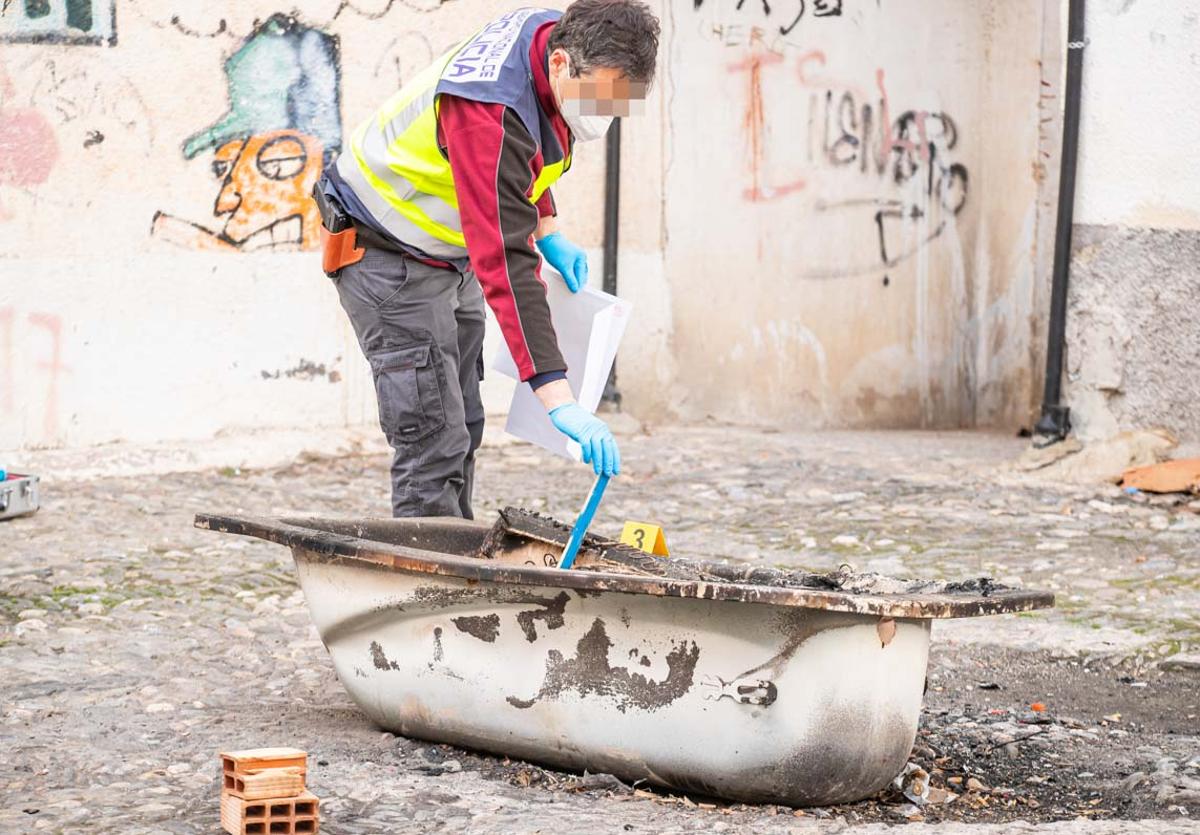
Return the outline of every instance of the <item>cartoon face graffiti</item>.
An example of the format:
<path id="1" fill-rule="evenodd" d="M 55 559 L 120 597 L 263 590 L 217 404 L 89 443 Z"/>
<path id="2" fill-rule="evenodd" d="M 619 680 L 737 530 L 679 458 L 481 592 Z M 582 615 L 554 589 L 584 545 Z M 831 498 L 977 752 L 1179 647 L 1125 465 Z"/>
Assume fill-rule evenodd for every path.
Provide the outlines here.
<path id="1" fill-rule="evenodd" d="M 300 24 L 294 17 L 274 15 L 257 29 L 225 63 L 230 99 L 230 110 L 217 122 L 186 139 L 182 150 L 188 160 L 212 149 L 212 171 L 220 184 L 212 213 L 222 221 L 220 231 L 159 212 L 154 218 L 151 235 L 188 248 L 245 251 L 315 249 L 319 247 L 319 216 L 310 194 L 326 163 L 340 150 L 341 138 L 337 45 L 334 37 Z"/>
<path id="2" fill-rule="evenodd" d="M 214 208 L 214 215 L 226 219 L 220 237 L 245 251 L 266 248 L 314 248 L 319 240 L 319 216 L 310 195 L 322 169 L 323 146 L 319 139 L 293 130 L 279 130 L 227 142 L 216 150 L 212 164 L 212 171 L 221 184 Z"/>

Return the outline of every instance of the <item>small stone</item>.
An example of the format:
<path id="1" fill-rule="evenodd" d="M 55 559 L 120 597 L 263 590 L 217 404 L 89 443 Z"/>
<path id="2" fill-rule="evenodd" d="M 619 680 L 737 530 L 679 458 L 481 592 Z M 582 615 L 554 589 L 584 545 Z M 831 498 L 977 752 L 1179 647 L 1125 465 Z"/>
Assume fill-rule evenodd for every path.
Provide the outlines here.
<path id="1" fill-rule="evenodd" d="M 95 602 L 90 602 L 88 603 L 84 603 L 77 607 L 77 613 L 84 616 L 91 615 L 101 615 L 104 611 L 104 607 L 102 604 Z"/>
<path id="2" fill-rule="evenodd" d="M 938 787 L 931 787 L 928 792 L 927 803 L 936 805 L 953 802 L 957 798 L 957 794 L 946 789 Z"/>
<path id="3" fill-rule="evenodd" d="M 46 622 L 42 620 L 34 618 L 29 618 L 18 623 L 14 629 L 19 634 L 30 631 L 43 631 L 48 628 Z"/>
<path id="4" fill-rule="evenodd" d="M 440 762 L 433 762 L 419 768 L 421 772 L 434 776 L 438 776 L 448 774 L 461 772 L 463 769 L 460 761 L 453 759 L 448 759 Z M 426 754 L 427 759 L 429 754 Z"/>
<path id="5" fill-rule="evenodd" d="M 1200 653 L 1180 653 L 1169 657 L 1160 662 L 1159 666 L 1162 670 L 1175 671 L 1200 672 Z"/>
<path id="6" fill-rule="evenodd" d="M 30 609 L 23 610 L 18 613 L 18 619 L 23 620 L 41 618 L 47 614 L 46 610 L 38 608 L 32 608 Z"/>
<path id="7" fill-rule="evenodd" d="M 254 639 L 254 634 L 243 622 L 230 618 L 225 621 L 224 625 L 229 635 L 236 638 L 247 639 Z"/>
<path id="8" fill-rule="evenodd" d="M 986 786 L 981 781 L 974 777 L 969 777 L 966 782 L 966 787 L 969 792 L 981 792 L 986 791 Z"/>
<path id="9" fill-rule="evenodd" d="M 174 813 L 175 809 L 173 805 L 165 803 L 146 803 L 133 808 L 135 811 L 143 815 L 160 816 L 165 816 Z"/>
<path id="10" fill-rule="evenodd" d="M 146 706 L 145 711 L 148 713 L 161 713 L 174 711 L 176 707 L 172 704 L 167 702 L 158 702 L 156 703 L 152 703 Z"/>
<path id="11" fill-rule="evenodd" d="M 859 545 L 859 541 L 858 537 L 853 535 L 844 534 L 833 537 L 831 544 L 835 546 L 851 547 Z"/>
<path id="12" fill-rule="evenodd" d="M 1054 528 L 1047 532 L 1048 535 L 1064 539 L 1081 538 L 1088 536 L 1089 532 L 1085 530 L 1070 528 Z"/>
<path id="13" fill-rule="evenodd" d="M 1066 550 L 1070 547 L 1068 543 L 1059 541 L 1050 541 L 1046 542 L 1042 542 L 1035 546 L 1035 550 L 1042 551 L 1061 551 Z"/>

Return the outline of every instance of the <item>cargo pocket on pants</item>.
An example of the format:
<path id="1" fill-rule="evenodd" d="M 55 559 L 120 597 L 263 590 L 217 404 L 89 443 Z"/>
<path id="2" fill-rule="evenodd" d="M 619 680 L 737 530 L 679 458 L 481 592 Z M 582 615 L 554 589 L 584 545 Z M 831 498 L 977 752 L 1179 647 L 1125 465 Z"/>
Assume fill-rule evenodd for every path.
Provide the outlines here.
<path id="1" fill-rule="evenodd" d="M 445 419 L 442 398 L 443 375 L 439 351 L 432 343 L 399 349 L 388 348 L 370 357 L 377 393 L 381 429 L 392 446 L 416 443 L 444 427 Z"/>

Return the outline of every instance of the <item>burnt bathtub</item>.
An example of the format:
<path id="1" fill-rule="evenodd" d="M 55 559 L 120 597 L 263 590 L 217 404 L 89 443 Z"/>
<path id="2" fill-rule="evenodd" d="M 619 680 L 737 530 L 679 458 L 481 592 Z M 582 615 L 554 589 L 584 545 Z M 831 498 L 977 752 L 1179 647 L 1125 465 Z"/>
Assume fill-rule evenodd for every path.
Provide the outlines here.
<path id="1" fill-rule="evenodd" d="M 1050 606 L 1053 595 L 978 584 L 925 586 L 883 582 L 814 583 L 804 587 L 758 580 L 754 571 L 673 579 L 604 560 L 604 550 L 616 544 L 589 536 L 573 571 L 554 568 L 561 545 L 515 535 L 495 541 L 493 525 L 456 519 L 384 520 L 274 519 L 205 515 L 195 518 L 201 528 L 262 538 L 291 548 L 311 616 L 343 685 L 369 719 L 397 734 L 472 748 L 568 769 L 610 773 L 625 779 L 730 799 L 802 806 L 841 803 L 864 798 L 884 788 L 904 767 L 914 740 L 922 704 L 932 619 L 1003 614 Z M 491 559 L 477 556 L 493 536 Z"/>

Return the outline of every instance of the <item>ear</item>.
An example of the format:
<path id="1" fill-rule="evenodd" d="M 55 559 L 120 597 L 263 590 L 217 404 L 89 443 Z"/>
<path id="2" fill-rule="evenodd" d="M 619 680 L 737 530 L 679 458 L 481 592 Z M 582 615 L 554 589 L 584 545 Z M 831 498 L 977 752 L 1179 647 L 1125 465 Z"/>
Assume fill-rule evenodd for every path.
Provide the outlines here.
<path id="1" fill-rule="evenodd" d="M 556 48 L 550 54 L 548 60 L 548 66 L 552 74 L 562 73 L 566 73 L 569 61 L 566 51 L 560 48 Z"/>

